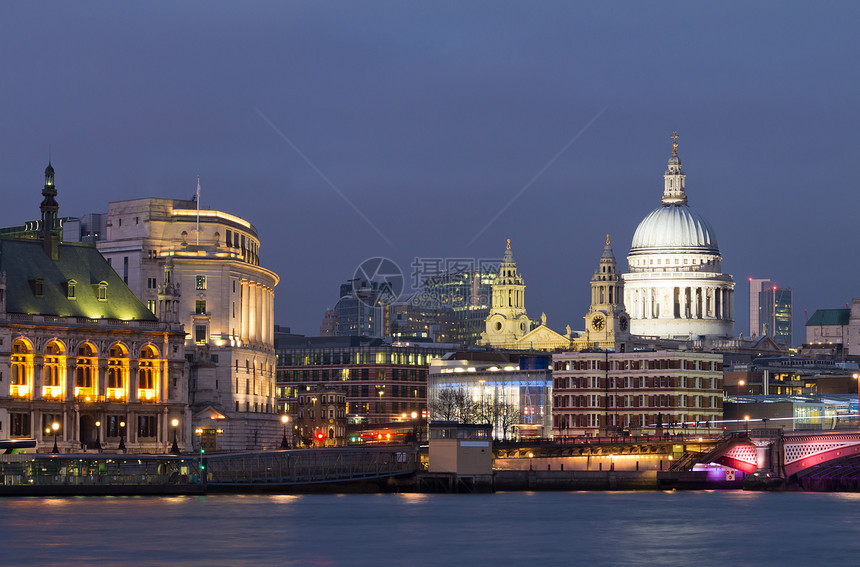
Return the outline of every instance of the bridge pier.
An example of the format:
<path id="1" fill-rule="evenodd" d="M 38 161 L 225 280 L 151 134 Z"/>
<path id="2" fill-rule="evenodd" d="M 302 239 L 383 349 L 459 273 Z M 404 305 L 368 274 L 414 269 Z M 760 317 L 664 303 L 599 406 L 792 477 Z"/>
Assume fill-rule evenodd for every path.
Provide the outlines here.
<path id="1" fill-rule="evenodd" d="M 774 465 L 773 457 L 778 448 L 782 435 L 782 429 L 759 429 L 752 431 L 749 437 L 750 441 L 756 448 L 757 469 L 755 473 L 748 475 L 744 478 L 743 489 L 748 490 L 772 490 L 782 488 L 784 480 L 779 473 L 779 467 Z"/>

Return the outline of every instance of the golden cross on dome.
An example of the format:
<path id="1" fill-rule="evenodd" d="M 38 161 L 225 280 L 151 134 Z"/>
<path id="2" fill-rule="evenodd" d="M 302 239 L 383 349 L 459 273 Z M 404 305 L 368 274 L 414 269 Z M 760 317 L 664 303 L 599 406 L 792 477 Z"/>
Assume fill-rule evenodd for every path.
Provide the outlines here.
<path id="1" fill-rule="evenodd" d="M 606 245 L 610 245 L 610 236 L 607 232 L 606 239 Z"/>
<path id="2" fill-rule="evenodd" d="M 677 140 L 679 137 L 676 131 L 674 131 L 672 136 L 669 137 L 673 139 L 673 151 L 672 156 L 674 157 L 678 157 L 677 150 L 678 145 Z"/>
<path id="3" fill-rule="evenodd" d="M 510 240 L 510 238 L 508 238 L 507 241 L 507 245 L 506 249 L 509 250 L 511 249 Z"/>

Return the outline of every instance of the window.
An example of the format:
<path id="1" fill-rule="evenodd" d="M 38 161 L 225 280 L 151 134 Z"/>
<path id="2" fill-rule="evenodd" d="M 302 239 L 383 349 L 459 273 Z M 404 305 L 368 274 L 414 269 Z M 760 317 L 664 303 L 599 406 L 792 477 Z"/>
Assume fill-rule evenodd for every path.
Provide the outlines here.
<path id="1" fill-rule="evenodd" d="M 129 266 L 129 259 L 126 255 L 124 258 L 123 256 L 123 280 L 125 284 L 128 284 Z"/>
<path id="2" fill-rule="evenodd" d="M 197 275 L 195 279 L 196 285 L 196 290 L 206 290 L 206 276 L 204 275 Z"/>
<path id="3" fill-rule="evenodd" d="M 28 437 L 31 435 L 30 422 L 30 417 L 29 413 L 10 413 L 10 435 L 13 437 Z"/>
<path id="4" fill-rule="evenodd" d="M 149 346 L 142 350 L 139 361 L 138 380 L 138 387 L 141 399 L 147 400 L 155 398 L 156 383 L 157 353 L 153 347 Z"/>
<path id="5" fill-rule="evenodd" d="M 228 229 L 226 231 L 226 246 L 231 248 L 232 244 L 232 231 Z"/>
<path id="6" fill-rule="evenodd" d="M 35 279 L 34 286 L 34 292 L 35 296 L 39 298 L 44 297 L 44 278 L 39 277 Z"/>
<path id="7" fill-rule="evenodd" d="M 205 344 L 207 341 L 207 330 L 205 325 L 195 325 L 195 343 L 200 344 Z"/>
<path id="8" fill-rule="evenodd" d="M 107 300 L 107 291 L 108 283 L 103 281 L 98 284 L 98 300 L 103 302 Z"/>
<path id="9" fill-rule="evenodd" d="M 197 300 L 195 303 L 195 313 L 201 315 L 205 315 L 206 313 L 206 301 L 204 300 Z"/>
<path id="10" fill-rule="evenodd" d="M 67 298 L 74 300 L 76 297 L 76 280 L 69 280 L 66 287 L 67 293 Z"/>
<path id="11" fill-rule="evenodd" d="M 96 374 L 96 364 L 95 351 L 92 345 L 85 344 L 78 348 L 76 362 L 75 385 L 75 393 L 76 397 L 80 395 L 94 395 L 94 377 Z"/>
<path id="12" fill-rule="evenodd" d="M 138 437 L 156 437 L 157 435 L 156 416 L 138 416 Z"/>
<path id="13" fill-rule="evenodd" d="M 124 430 L 125 425 L 122 416 L 114 415 L 107 416 L 106 431 L 106 437 L 118 437 L 126 432 Z"/>
<path id="14" fill-rule="evenodd" d="M 60 357 L 63 353 L 62 348 L 57 342 L 52 342 L 47 345 L 44 358 L 43 367 L 43 379 L 44 395 L 54 397 L 61 395 L 61 375 L 63 367 L 64 358 Z"/>
<path id="15" fill-rule="evenodd" d="M 125 398 L 126 380 L 128 369 L 128 361 L 124 348 L 119 345 L 113 345 L 109 351 L 107 385 L 107 390 L 106 394 L 108 398 L 121 399 Z"/>

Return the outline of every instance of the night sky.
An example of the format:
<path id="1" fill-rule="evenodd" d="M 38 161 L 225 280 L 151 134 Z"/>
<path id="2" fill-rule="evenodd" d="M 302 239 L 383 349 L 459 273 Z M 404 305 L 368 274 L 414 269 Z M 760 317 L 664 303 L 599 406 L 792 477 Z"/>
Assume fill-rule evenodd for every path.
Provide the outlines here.
<path id="1" fill-rule="evenodd" d="M 623 270 L 635 226 L 659 204 L 672 132 L 677 129 L 690 206 L 704 215 L 716 230 L 725 270 L 736 278 L 736 333 L 748 334 L 747 277 L 768 277 L 794 290 L 796 343 L 803 339 L 804 309 L 839 308 L 859 294 L 860 268 L 855 251 L 860 119 L 860 4 L 573 2 L 351 2 L 3 3 L 0 7 L 0 184 L 4 198 L 0 226 L 36 219 L 50 146 L 63 217 L 106 211 L 108 201 L 147 197 L 191 198 L 200 174 L 203 205 L 246 217 L 261 233 L 261 262 L 282 277 L 276 292 L 276 321 L 304 334 L 317 334 L 324 310 L 337 302 L 338 288 L 367 257 L 386 256 L 400 264 L 409 281 L 413 258 L 499 258 L 509 237 L 526 285 L 526 306 L 532 319 L 546 311 L 550 327 L 582 329 L 590 281 L 608 232 Z"/>

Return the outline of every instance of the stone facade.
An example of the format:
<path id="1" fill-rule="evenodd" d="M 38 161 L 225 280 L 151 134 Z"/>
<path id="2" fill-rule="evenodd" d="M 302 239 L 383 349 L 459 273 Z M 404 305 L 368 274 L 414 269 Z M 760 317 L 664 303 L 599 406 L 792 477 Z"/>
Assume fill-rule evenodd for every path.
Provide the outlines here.
<path id="1" fill-rule="evenodd" d="M 98 248 L 135 293 L 161 320 L 182 323 L 185 327 L 185 348 L 190 367 L 190 402 L 194 418 L 193 427 L 211 448 L 234 451 L 272 448 L 280 446 L 282 430 L 275 403 L 274 291 L 279 276 L 259 264 L 260 242 L 255 227 L 242 218 L 217 210 L 199 210 L 195 201 L 148 198 L 110 203 L 107 215 L 107 232 L 97 244 Z"/>

